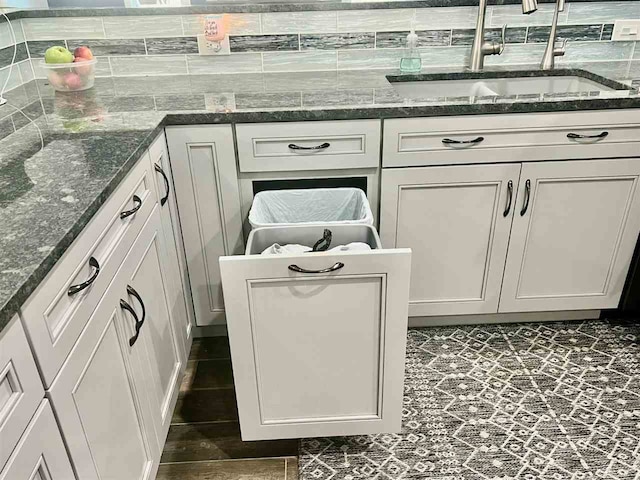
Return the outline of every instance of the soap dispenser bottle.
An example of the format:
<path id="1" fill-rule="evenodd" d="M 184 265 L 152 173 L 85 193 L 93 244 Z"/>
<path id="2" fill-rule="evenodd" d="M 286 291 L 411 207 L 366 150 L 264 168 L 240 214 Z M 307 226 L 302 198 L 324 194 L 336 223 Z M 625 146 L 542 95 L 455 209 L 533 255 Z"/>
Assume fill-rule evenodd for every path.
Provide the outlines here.
<path id="1" fill-rule="evenodd" d="M 402 74 L 411 73 L 419 73 L 422 69 L 420 52 L 417 47 L 418 45 L 418 37 L 412 24 L 411 30 L 406 39 L 406 48 L 400 62 L 400 71 Z"/>

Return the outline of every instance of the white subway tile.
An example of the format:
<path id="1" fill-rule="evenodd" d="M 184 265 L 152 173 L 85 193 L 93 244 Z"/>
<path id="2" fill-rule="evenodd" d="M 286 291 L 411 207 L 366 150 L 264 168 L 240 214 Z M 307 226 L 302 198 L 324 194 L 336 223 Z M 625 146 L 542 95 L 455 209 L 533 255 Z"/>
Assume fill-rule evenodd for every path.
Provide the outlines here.
<path id="1" fill-rule="evenodd" d="M 43 18 L 29 18 L 23 19 L 23 26 L 25 35 L 28 40 L 38 40 L 59 39 L 63 36 L 66 39 L 86 39 L 105 38 L 105 35 L 101 17 L 47 17 Z"/>

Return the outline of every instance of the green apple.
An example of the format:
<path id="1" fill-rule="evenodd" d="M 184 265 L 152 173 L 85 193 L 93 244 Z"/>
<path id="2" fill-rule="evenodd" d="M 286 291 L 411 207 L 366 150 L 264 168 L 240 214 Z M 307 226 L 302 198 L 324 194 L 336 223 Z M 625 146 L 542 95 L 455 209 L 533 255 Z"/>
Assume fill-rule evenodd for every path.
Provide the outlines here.
<path id="1" fill-rule="evenodd" d="M 74 56 L 69 50 L 64 47 L 60 46 L 54 46 L 47 49 L 45 53 L 45 63 L 50 64 L 61 64 L 72 63 L 74 60 Z"/>

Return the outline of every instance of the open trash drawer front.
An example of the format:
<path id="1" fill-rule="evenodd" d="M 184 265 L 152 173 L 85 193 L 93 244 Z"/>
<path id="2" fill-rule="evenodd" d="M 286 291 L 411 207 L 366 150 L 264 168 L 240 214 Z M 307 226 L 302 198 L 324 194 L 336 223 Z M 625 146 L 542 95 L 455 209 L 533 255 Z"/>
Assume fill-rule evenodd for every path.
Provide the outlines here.
<path id="1" fill-rule="evenodd" d="M 401 421 L 411 253 L 409 249 L 382 249 L 363 252 L 323 253 L 295 255 L 255 255 L 220 257 L 220 263 L 242 440 L 254 440 L 353 435 L 400 431 Z M 331 270 L 324 273 L 301 273 L 296 267 L 306 270 Z"/>

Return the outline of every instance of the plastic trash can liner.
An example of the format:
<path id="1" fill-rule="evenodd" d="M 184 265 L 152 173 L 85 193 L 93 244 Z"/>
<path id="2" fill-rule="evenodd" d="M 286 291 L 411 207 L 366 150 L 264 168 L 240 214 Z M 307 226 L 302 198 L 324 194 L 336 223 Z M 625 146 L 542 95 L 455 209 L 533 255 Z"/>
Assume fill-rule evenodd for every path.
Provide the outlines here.
<path id="1" fill-rule="evenodd" d="M 366 195 L 362 190 L 355 188 L 322 188 L 320 189 L 301 189 L 262 191 L 255 195 L 249 215 L 249 222 L 253 228 L 302 224 L 320 224 L 329 226 L 333 224 L 350 224 L 373 225 L 373 216 Z"/>

